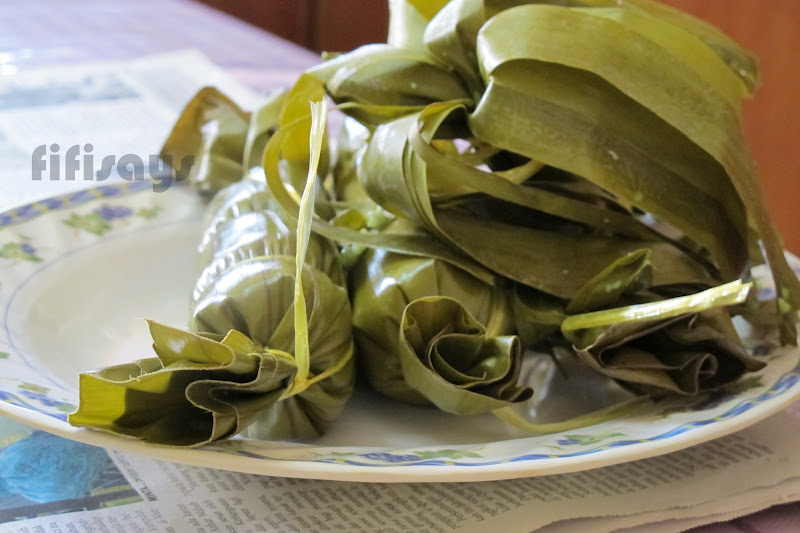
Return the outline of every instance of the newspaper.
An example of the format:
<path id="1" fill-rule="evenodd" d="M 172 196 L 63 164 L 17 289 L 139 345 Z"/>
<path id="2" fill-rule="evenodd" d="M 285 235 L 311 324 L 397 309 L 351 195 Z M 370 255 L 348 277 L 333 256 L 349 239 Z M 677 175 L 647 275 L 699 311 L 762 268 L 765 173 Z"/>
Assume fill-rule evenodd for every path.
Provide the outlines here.
<path id="1" fill-rule="evenodd" d="M 800 433 L 800 420 L 784 412 L 739 433 L 675 453 L 605 468 L 563 475 L 477 483 L 373 484 L 267 477 L 177 464 L 76 443 L 5 420 L 1 432 L 4 446 L 0 452 L 0 523 L 0 530 L 15 533 L 118 532 L 304 532 L 483 532 L 488 530 L 514 532 L 652 531 L 674 532 L 719 519 L 723 520 L 800 496 L 800 458 L 793 452 Z M 47 461 L 38 462 L 42 449 L 47 451 Z"/>
<path id="2" fill-rule="evenodd" d="M 800 436 L 800 417 L 788 411 L 761 422 L 748 430 L 699 446 L 660 457 L 572 474 L 481 483 L 371 484 L 267 477 L 175 464 L 70 441 L 0 418 L 0 531 L 20 533 L 133 532 L 376 532 L 483 532 L 492 527 L 495 531 L 560 533 L 586 531 L 674 532 L 717 521 L 726 521 L 776 504 L 800 500 L 800 458 L 793 453 Z M 0 155 L 5 167 L 0 179 L 0 209 L 96 184 L 104 158 L 128 154 L 157 154 L 165 135 L 188 98 L 203 85 L 214 84 L 247 107 L 259 98 L 197 53 L 185 52 L 125 63 L 74 65 L 24 73 L 0 80 Z M 72 146 L 80 165 L 69 180 L 64 163 Z M 44 145 L 45 167 L 35 180 L 33 154 Z M 762 515 L 738 519 L 742 530 L 757 530 Z M 290 80 L 288 73 L 277 73 L 275 80 Z"/>
<path id="3" fill-rule="evenodd" d="M 121 63 L 70 64 L 18 73 L 14 76 L 0 76 L 0 160 L 4 164 L 0 177 L 0 209 L 102 184 L 104 180 L 119 179 L 118 172 L 97 174 L 111 161 L 118 163 L 128 154 L 141 158 L 144 168 L 131 170 L 149 173 L 150 156 L 156 156 L 180 111 L 194 94 L 205 85 L 214 85 L 245 107 L 254 108 L 260 98 L 197 52 L 186 51 Z M 276 83 L 287 82 L 287 74 L 274 76 Z M 111 170 L 120 170 L 116 164 Z"/>

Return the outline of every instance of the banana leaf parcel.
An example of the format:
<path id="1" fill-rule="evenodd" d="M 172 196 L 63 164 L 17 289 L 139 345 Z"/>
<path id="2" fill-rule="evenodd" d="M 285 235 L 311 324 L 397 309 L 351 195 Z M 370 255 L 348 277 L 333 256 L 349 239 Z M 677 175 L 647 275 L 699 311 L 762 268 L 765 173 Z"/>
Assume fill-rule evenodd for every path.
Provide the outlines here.
<path id="1" fill-rule="evenodd" d="M 201 267 L 191 300 L 190 332 L 148 322 L 157 357 L 80 374 L 80 408 L 69 417 L 72 424 L 98 428 L 160 444 L 182 446 L 195 445 L 239 434 L 258 439 L 308 439 L 320 436 L 341 413 L 354 387 L 354 370 L 350 306 L 336 247 L 324 237 L 298 234 L 297 227 L 285 224 L 263 180 L 244 180 L 224 188 L 210 204 L 199 252 Z M 202 186 L 210 182 L 205 178 L 197 180 Z"/>
<path id="2" fill-rule="evenodd" d="M 741 127 L 741 103 L 758 86 L 759 72 L 754 57 L 713 27 L 653 0 L 392 0 L 388 42 L 329 56 L 300 76 L 294 86 L 248 113 L 214 89 L 203 90 L 187 107 L 161 153 L 176 162 L 192 155 L 199 163 L 183 173 L 204 195 L 224 190 L 212 203 L 200 254 L 202 266 L 192 301 L 191 334 L 151 323 L 157 358 L 81 376 L 81 407 L 70 421 L 172 444 L 195 444 L 241 432 L 257 438 L 307 438 L 321 433 L 342 410 L 353 381 L 350 332 L 354 325 L 359 365 L 371 387 L 391 397 L 464 415 L 489 411 L 533 432 L 548 429 L 519 419 L 511 407 L 530 398 L 531 390 L 518 380 L 522 348 L 572 350 L 585 364 L 642 394 L 697 394 L 724 386 L 765 363 L 748 353 L 732 325 L 734 315 L 775 328 L 783 344 L 795 344 L 800 283 L 789 265 L 768 213 Z M 328 97 L 346 117 L 336 150 L 328 150 L 326 131 L 316 126 L 307 103 Z M 769 314 L 749 289 L 750 269 L 766 262 L 778 289 Z M 174 406 L 174 418 L 155 419 L 147 407 L 163 400 Z"/>
<path id="3" fill-rule="evenodd" d="M 408 403 L 433 404 L 445 411 L 457 414 L 475 414 L 492 411 L 530 398 L 532 390 L 518 384 L 522 354 L 519 338 L 508 334 L 513 332 L 512 316 L 506 290 L 489 285 L 442 261 L 391 253 L 380 250 L 366 251 L 351 273 L 354 331 L 365 379 L 379 392 Z"/>

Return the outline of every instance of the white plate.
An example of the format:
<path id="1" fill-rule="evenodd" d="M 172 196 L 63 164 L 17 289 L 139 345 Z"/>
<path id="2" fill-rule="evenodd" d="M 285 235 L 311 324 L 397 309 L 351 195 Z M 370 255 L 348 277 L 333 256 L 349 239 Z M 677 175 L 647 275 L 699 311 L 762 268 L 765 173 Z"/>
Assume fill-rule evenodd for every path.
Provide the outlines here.
<path id="1" fill-rule="evenodd" d="M 329 434 L 314 443 L 262 442 L 237 439 L 190 450 L 154 446 L 68 425 L 65 417 L 77 404 L 77 372 L 152 355 L 143 317 L 179 326 L 186 325 L 189 293 L 194 279 L 194 248 L 200 232 L 201 202 L 189 191 L 177 186 L 162 194 L 153 193 L 147 181 L 101 187 L 24 206 L 0 215 L 0 413 L 67 438 L 101 446 L 146 454 L 177 462 L 268 475 L 356 481 L 476 481 L 572 472 L 668 453 L 737 431 L 791 404 L 800 394 L 797 350 L 771 349 L 767 342 L 751 341 L 750 348 L 770 361 L 765 370 L 734 385 L 730 390 L 701 397 L 689 403 L 661 402 L 636 415 L 564 433 L 526 437 L 489 416 L 460 418 L 429 409 L 404 406 L 360 390 Z M 563 398 L 540 387 L 532 403 L 542 420 L 553 405 L 563 405 Z M 615 392 L 599 382 L 592 396 L 608 402 Z M 568 392 L 576 391 L 575 380 L 560 385 Z"/>

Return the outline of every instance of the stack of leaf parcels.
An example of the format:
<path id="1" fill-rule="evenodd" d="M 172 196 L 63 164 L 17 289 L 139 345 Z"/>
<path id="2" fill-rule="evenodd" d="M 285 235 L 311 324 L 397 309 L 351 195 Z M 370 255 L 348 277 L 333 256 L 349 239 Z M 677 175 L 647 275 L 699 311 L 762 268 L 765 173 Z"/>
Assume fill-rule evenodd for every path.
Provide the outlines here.
<path id="1" fill-rule="evenodd" d="M 769 317 L 784 344 L 794 344 L 800 287 L 767 214 L 753 164 L 742 139 L 740 101 L 751 94 L 759 78 L 754 58 L 713 27 L 651 0 L 472 0 L 434 1 L 392 0 L 389 41 L 331 57 L 301 75 L 294 86 L 249 114 L 214 89 L 205 89 L 188 105 L 162 151 L 167 162 L 196 157 L 186 177 L 213 199 L 200 252 L 203 266 L 192 302 L 191 334 L 151 323 L 158 358 L 139 363 L 136 372 L 112 368 L 82 375 L 80 408 L 71 421 L 168 444 L 197 444 L 241 432 L 256 438 L 310 438 L 324 431 L 342 409 L 352 389 L 351 330 L 361 378 L 379 392 L 407 403 L 430 404 L 453 414 L 501 413 L 531 397 L 533 391 L 518 379 L 525 350 L 568 349 L 589 366 L 638 393 L 691 395 L 718 388 L 765 364 L 747 353 L 730 319 L 733 314 L 758 313 L 761 324 Z M 307 105 L 327 95 L 346 116 L 334 158 Z M 778 297 L 769 307 L 748 296 L 750 268 L 766 262 L 772 270 Z M 169 417 L 153 421 L 147 409 L 166 400 L 175 407 Z M 298 331 L 296 286 L 305 289 L 306 319 Z M 293 265 L 298 257 L 305 261 L 301 284 Z M 297 355 L 299 342 L 310 355 Z"/>

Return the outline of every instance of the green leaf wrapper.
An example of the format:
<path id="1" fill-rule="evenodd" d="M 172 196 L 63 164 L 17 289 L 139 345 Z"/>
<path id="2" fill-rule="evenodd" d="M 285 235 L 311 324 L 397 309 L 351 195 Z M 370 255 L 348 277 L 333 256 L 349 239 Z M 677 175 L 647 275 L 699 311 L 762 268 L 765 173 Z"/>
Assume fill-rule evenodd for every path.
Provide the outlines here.
<path id="1" fill-rule="evenodd" d="M 248 131 L 249 115 L 215 88 L 207 87 L 198 92 L 186 106 L 162 148 L 160 156 L 163 161 L 174 168 L 178 180 L 189 180 L 197 185 L 200 191 L 206 194 L 212 194 L 241 178 L 243 174 L 243 164 L 244 142 Z M 191 161 L 190 165 L 186 166 L 182 163 L 180 169 L 174 166 L 179 161 Z"/>
<path id="2" fill-rule="evenodd" d="M 149 325 L 157 357 L 80 374 L 80 409 L 69 417 L 73 425 L 97 428 L 155 443 L 164 443 L 177 446 L 189 446 L 229 437 L 241 431 L 278 402 L 296 370 L 293 360 L 285 355 L 263 350 L 235 331 L 219 342 L 150 321 Z"/>
<path id="3" fill-rule="evenodd" d="M 354 332 L 361 364 L 366 378 L 372 387 L 385 395 L 410 403 L 433 404 L 446 411 L 459 414 L 486 412 L 530 397 L 530 390 L 517 385 L 521 355 L 518 339 L 507 335 L 514 330 L 506 290 L 491 286 L 442 261 L 401 255 L 378 250 L 366 252 L 351 273 Z"/>
<path id="4" fill-rule="evenodd" d="M 212 195 L 227 186 L 240 180 L 249 169 L 260 164 L 260 156 L 267 141 L 278 125 L 279 113 L 285 100 L 285 93 L 275 93 L 253 114 L 246 112 L 215 88 L 207 87 L 197 93 L 182 112 L 161 150 L 160 158 L 168 165 L 174 167 L 178 181 L 188 180 L 196 185 L 199 191 L 207 195 Z M 174 166 L 181 161 L 180 167 Z"/>
<path id="5" fill-rule="evenodd" d="M 344 407 L 354 382 L 350 306 L 344 280 L 348 276 L 355 339 L 367 382 L 387 396 L 460 414 L 489 412 L 533 432 L 603 421 L 637 407 L 617 406 L 561 423 L 540 425 L 522 419 L 510 406 L 529 398 L 530 390 L 517 384 L 522 346 L 548 350 L 571 345 L 586 364 L 640 392 L 693 394 L 717 388 L 763 365 L 744 351 L 726 308 L 743 300 L 750 268 L 767 260 L 778 290 L 773 319 L 785 344 L 795 344 L 800 284 L 785 259 L 779 237 L 771 223 L 741 131 L 741 99 L 751 95 L 759 79 L 754 57 L 711 26 L 652 0 L 392 0 L 388 44 L 370 45 L 332 57 L 303 73 L 288 91 L 274 95 L 250 114 L 214 89 L 204 89 L 189 103 L 163 148 L 162 157 L 206 194 L 222 191 L 210 204 L 191 304 L 191 334 L 151 323 L 158 357 L 81 376 L 81 406 L 70 421 L 168 444 L 196 444 L 239 433 L 256 438 L 311 438 L 324 432 Z M 327 94 L 347 116 L 333 166 L 316 103 Z M 167 414 L 148 409 L 160 401 L 174 408 Z"/>
<path id="6" fill-rule="evenodd" d="M 648 250 L 640 250 L 631 253 L 615 261 L 593 277 L 582 286 L 570 301 L 556 298 L 538 291 L 519 286 L 515 288 L 512 300 L 516 328 L 524 346 L 549 351 L 552 345 L 561 345 L 563 340 L 556 334 L 560 332 L 561 326 L 568 316 L 618 306 L 621 299 L 652 287 L 652 264 L 650 260 L 652 253 Z"/>
<path id="7" fill-rule="evenodd" d="M 179 446 L 196 445 L 238 434 L 260 439 L 309 439 L 321 435 L 340 414 L 354 387 L 354 370 L 350 305 L 335 247 L 323 238 L 309 234 L 322 133 L 319 112 L 315 110 L 309 175 L 297 228 L 285 224 L 263 182 L 246 180 L 227 187 L 211 202 L 206 218 L 206 229 L 200 245 L 201 270 L 192 297 L 190 331 L 186 332 L 150 323 L 157 358 L 82 374 L 79 409 L 69 417 L 72 424 L 94 427 L 163 444 Z"/>
<path id="8" fill-rule="evenodd" d="M 349 356 L 352 352 L 351 318 L 348 297 L 344 288 L 335 284 L 323 272 L 307 266 L 303 271 L 303 282 L 308 318 L 308 348 L 311 355 L 309 376 L 317 376 L 345 360 L 345 364 L 333 374 L 311 385 L 300 393 L 287 397 L 267 411 L 244 431 L 243 436 L 262 439 L 308 439 L 321 435 L 340 414 L 351 394 L 354 383 L 354 364 Z M 295 275 L 293 258 L 284 256 L 246 260 L 223 272 L 215 282 L 196 299 L 192 309 L 191 329 L 217 340 L 231 330 L 241 332 L 257 345 L 291 354 L 295 352 L 295 328 L 293 318 Z"/>
<path id="9" fill-rule="evenodd" d="M 708 287 L 717 284 L 704 265 L 630 216 L 531 186 L 516 185 L 498 175 L 481 171 L 448 158 L 429 144 L 444 121 L 462 105 L 456 102 L 428 106 L 423 112 L 412 114 L 378 127 L 370 139 L 359 168 L 359 177 L 370 197 L 387 210 L 400 217 L 409 219 L 493 271 L 523 284 L 560 297 L 570 298 L 592 275 L 617 258 L 648 246 L 656 257 L 653 261 L 655 285 L 693 284 Z M 493 215 L 482 204 L 468 199 L 436 204 L 430 193 L 430 178 L 436 178 L 440 187 L 449 188 L 448 183 L 456 184 L 521 208 L 513 224 Z M 569 226 L 561 232 L 537 227 L 541 211 L 586 224 L 600 226 L 593 232 L 574 232 Z M 614 229 L 626 237 L 603 234 Z"/>
<path id="10" fill-rule="evenodd" d="M 533 390 L 517 384 L 519 378 L 521 351 L 518 336 L 488 336 L 485 327 L 471 316 L 459 302 L 448 298 L 430 297 L 412 301 L 405 309 L 402 317 L 398 353 L 405 380 L 410 386 L 443 411 L 460 415 L 487 413 L 530 398 Z"/>
<path id="11" fill-rule="evenodd" d="M 228 187 L 216 195 L 208 206 L 204 223 L 206 229 L 198 247 L 198 264 L 200 269 L 193 293 L 193 302 L 199 298 L 199 294 L 215 283 L 219 275 L 236 264 L 246 260 L 276 256 L 295 257 L 297 250 L 296 228 L 286 224 L 286 219 L 263 181 L 252 179 L 245 179 Z M 333 242 L 312 233 L 309 237 L 306 262 L 324 273 L 339 285 L 344 285 L 344 275 L 338 259 L 338 250 Z"/>
<path id="12" fill-rule="evenodd" d="M 705 45 L 687 31 L 670 33 L 682 42 L 664 47 L 665 40 L 642 34 L 639 20 L 647 20 L 644 14 L 629 15 L 625 10 L 568 9 L 540 4 L 513 8 L 497 15 L 481 28 L 477 48 L 482 72 L 489 85 L 470 122 L 474 134 L 488 142 L 580 174 L 685 232 L 709 250 L 726 281 L 739 277 L 748 260 L 747 221 L 749 216 L 757 229 L 782 298 L 781 340 L 795 344 L 794 326 L 800 294 L 800 284 L 786 262 L 780 241 L 768 217 L 751 158 L 742 139 L 739 107 L 731 104 L 725 82 L 707 73 L 714 68 L 698 62 L 692 51 Z M 592 131 L 573 146 L 562 143 L 580 127 Z M 525 130 L 497 121 L 497 115 L 512 117 Z M 555 92 L 547 87 L 561 75 L 573 83 L 558 83 Z M 508 39 L 520 31 L 528 32 L 529 39 Z M 693 190 L 678 194 L 675 188 L 687 185 Z M 648 123 L 645 134 L 630 135 Z M 669 192 L 656 189 L 669 182 Z M 658 139 L 656 152 L 648 143 Z M 693 210 L 689 204 L 702 198 Z M 704 167 L 710 171 L 696 175 Z"/>
<path id="13" fill-rule="evenodd" d="M 739 378 L 743 373 L 762 369 L 765 363 L 748 355 L 732 324 L 725 306 L 743 302 L 750 286 L 733 283 L 693 295 L 656 302 L 571 316 L 562 323 L 562 333 L 572 342 L 576 353 L 590 366 L 630 387 L 643 392 L 670 392 L 684 394 L 696 394 L 721 387 Z"/>
<path id="14" fill-rule="evenodd" d="M 457 0 L 424 8 L 414 1 L 394 10 L 406 21 L 396 27 L 391 40 L 423 58 L 426 54 L 453 70 L 469 94 L 451 102 L 435 102 L 420 110 L 407 105 L 405 115 L 386 114 L 368 142 L 359 174 L 369 195 L 386 210 L 407 218 L 494 272 L 555 296 L 568 299 L 603 265 L 636 249 L 651 247 L 642 241 L 612 251 L 622 237 L 654 241 L 652 265 L 655 286 L 709 287 L 739 278 L 760 258 L 750 243 L 749 221 L 759 235 L 778 286 L 777 307 L 783 343 L 795 343 L 794 325 L 800 294 L 800 284 L 785 262 L 778 237 L 768 217 L 755 173 L 741 134 L 740 99 L 751 94 L 759 76 L 752 56 L 717 30 L 689 16 L 649 0 L 576 0 L 557 2 Z M 563 269 L 576 285 L 559 288 L 554 269 L 545 276 L 537 267 L 546 256 L 529 244 L 542 241 L 528 230 L 555 226 L 536 211 L 565 219 L 554 233 L 568 242 L 582 227 L 596 238 L 608 238 L 607 255 L 587 267 L 585 276 Z M 660 222 L 657 236 L 640 227 L 638 218 L 591 202 L 581 202 L 572 194 L 551 194 L 553 185 L 534 176 L 526 183 L 494 181 L 510 168 L 498 164 L 500 156 L 532 169 L 543 164 L 565 170 L 600 187 L 631 212 L 646 211 Z M 344 77 L 348 67 L 359 68 L 360 51 L 321 68 L 323 82 Z M 472 192 L 534 211 L 514 210 L 513 224 L 495 214 L 505 207 L 466 197 Z M 401 91 L 411 82 L 428 95 L 436 92 L 421 79 L 398 81 L 391 89 Z M 472 146 L 462 154 L 447 147 L 446 141 L 456 137 Z M 676 245 L 690 260 L 673 251 L 667 262 L 656 249 Z M 575 256 L 550 247 L 556 260 Z M 456 117 L 459 108 L 469 116 L 465 127 Z M 702 281 L 700 265 L 708 268 L 709 277 Z M 361 102 L 348 101 L 356 111 Z"/>

